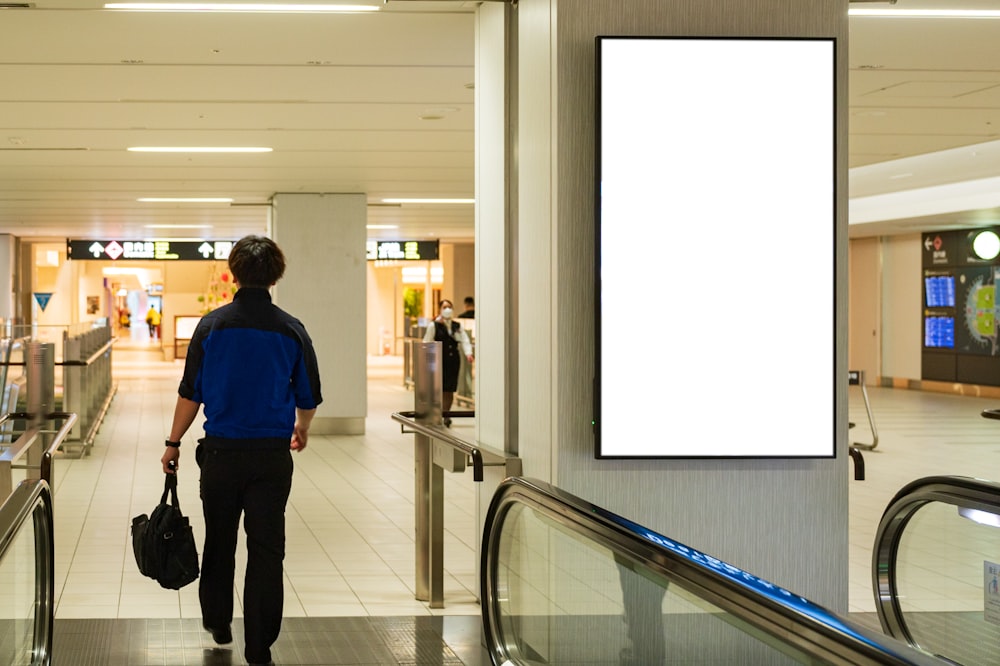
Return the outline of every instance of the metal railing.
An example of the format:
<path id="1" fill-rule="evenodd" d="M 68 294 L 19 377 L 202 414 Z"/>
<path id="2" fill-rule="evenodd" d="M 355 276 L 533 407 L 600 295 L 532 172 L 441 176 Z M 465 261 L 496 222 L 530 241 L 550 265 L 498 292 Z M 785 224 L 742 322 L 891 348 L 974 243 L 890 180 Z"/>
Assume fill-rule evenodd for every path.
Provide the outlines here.
<path id="1" fill-rule="evenodd" d="M 481 590 L 486 646 L 494 664 L 582 663 L 595 664 L 714 663 L 769 664 L 939 664 L 944 662 L 929 654 L 843 618 L 802 597 L 711 556 L 695 550 L 541 481 L 512 477 L 502 483 L 492 499 L 483 536 Z"/>
<path id="2" fill-rule="evenodd" d="M 78 419 L 77 414 L 61 412 L 50 413 L 38 420 L 34 414 L 23 412 L 15 412 L 0 416 L 0 425 L 11 420 L 24 420 L 30 424 L 14 443 L 0 451 L 0 497 L 9 497 L 14 487 L 13 470 L 27 470 L 27 479 L 42 479 L 54 488 L 53 458 L 55 453 L 63 443 Z M 44 422 L 62 420 L 62 426 L 55 430 L 41 426 Z M 37 441 L 40 445 L 34 446 Z"/>
<path id="3" fill-rule="evenodd" d="M 4 640 L 0 642 L 0 663 L 15 665 L 47 666 L 51 663 L 52 641 L 54 618 L 54 546 L 53 503 L 49 484 L 42 479 L 22 481 L 0 508 L 0 576 L 5 581 L 0 592 L 0 625 L 4 626 Z"/>
<path id="4" fill-rule="evenodd" d="M 27 381 L 18 380 L 27 385 L 27 393 L 39 390 L 51 397 L 43 411 L 51 411 L 59 401 L 62 411 L 75 413 L 79 418 L 63 443 L 63 452 L 83 457 L 91 449 L 116 391 L 112 378 L 112 349 L 114 341 L 109 327 L 76 326 L 57 328 L 63 335 L 61 343 L 41 342 L 42 346 L 51 348 L 52 368 L 46 368 L 41 376 L 26 371 Z M 4 360 L 3 373 L 11 367 L 22 367 L 30 370 L 35 360 L 29 358 L 28 347 L 40 343 L 36 339 L 3 339 L 3 349 L 14 350 Z M 5 411 L 19 411 L 16 403 L 12 400 Z M 31 386 L 32 381 L 45 383 L 45 387 Z M 50 338 L 57 331 L 47 331 Z M 60 399 L 58 387 L 62 389 Z"/>
<path id="5" fill-rule="evenodd" d="M 933 476 L 916 480 L 903 487 L 889 503 L 878 526 L 873 553 L 872 574 L 877 610 L 883 629 L 892 636 L 961 664 L 995 664 L 1000 654 L 1000 573 L 1000 483 L 956 476 Z"/>
<path id="6" fill-rule="evenodd" d="M 421 422 L 414 411 L 392 413 L 392 419 L 400 423 L 402 432 L 414 434 L 415 538 L 415 599 L 429 602 L 431 608 L 444 608 L 444 556 L 443 552 L 444 532 L 444 470 L 456 473 L 464 472 L 467 464 L 472 465 L 474 482 L 483 482 L 485 467 L 503 466 L 505 476 L 521 474 L 521 459 L 487 447 L 471 444 L 455 436 L 446 427 Z M 475 412 L 449 412 L 454 416 L 472 416 Z"/>

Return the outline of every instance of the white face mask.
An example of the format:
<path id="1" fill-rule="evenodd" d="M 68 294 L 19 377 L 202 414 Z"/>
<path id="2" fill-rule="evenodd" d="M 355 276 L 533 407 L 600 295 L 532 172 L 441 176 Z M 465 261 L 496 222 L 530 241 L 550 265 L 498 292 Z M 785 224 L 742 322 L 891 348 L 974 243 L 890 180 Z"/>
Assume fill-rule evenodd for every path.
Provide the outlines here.
<path id="1" fill-rule="evenodd" d="M 450 319 L 452 316 L 453 312 L 452 308 L 446 308 L 442 309 L 441 314 L 444 319 Z"/>

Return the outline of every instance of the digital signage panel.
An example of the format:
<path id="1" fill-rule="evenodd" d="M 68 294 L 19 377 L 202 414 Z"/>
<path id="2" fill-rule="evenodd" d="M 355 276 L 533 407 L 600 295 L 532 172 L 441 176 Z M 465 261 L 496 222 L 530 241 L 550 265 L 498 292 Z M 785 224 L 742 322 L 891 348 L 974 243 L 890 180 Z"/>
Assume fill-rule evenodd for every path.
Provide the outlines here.
<path id="1" fill-rule="evenodd" d="M 596 345 L 593 422 L 597 458 L 814 458 L 835 456 L 835 388 L 843 378 L 835 377 L 835 82 L 836 44 L 833 38 L 775 38 L 597 37 L 596 100 Z M 665 239 L 665 250 L 654 259 L 637 249 L 648 238 Z M 783 427 L 762 432 L 760 425 L 778 417 Z"/>
<path id="2" fill-rule="evenodd" d="M 926 307 L 955 307 L 955 277 L 952 275 L 939 275 L 937 276 L 927 276 L 924 278 L 925 294 L 925 303 Z"/>
<path id="3" fill-rule="evenodd" d="M 948 316 L 925 316 L 925 323 L 924 346 L 928 348 L 935 348 L 954 349 L 955 345 L 955 321 L 954 317 Z"/>

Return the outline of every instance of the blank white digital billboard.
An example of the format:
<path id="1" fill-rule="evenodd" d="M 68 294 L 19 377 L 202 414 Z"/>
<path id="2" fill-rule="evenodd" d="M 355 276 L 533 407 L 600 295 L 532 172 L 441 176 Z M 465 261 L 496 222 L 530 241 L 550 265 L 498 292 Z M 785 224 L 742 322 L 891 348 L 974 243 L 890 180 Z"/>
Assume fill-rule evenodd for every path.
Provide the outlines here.
<path id="1" fill-rule="evenodd" d="M 595 423 L 598 457 L 830 457 L 834 455 L 835 371 L 835 40 L 827 39 L 598 37 L 597 369 Z"/>

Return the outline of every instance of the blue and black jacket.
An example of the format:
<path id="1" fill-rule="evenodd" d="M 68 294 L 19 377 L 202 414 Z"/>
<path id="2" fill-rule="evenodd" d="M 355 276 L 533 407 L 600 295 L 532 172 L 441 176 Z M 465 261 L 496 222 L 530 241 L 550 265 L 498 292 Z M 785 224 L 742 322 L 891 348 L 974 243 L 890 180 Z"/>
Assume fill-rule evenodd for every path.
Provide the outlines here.
<path id="1" fill-rule="evenodd" d="M 293 431 L 296 409 L 314 409 L 322 402 L 317 360 L 311 340 L 301 322 L 273 304 L 268 291 L 262 288 L 244 287 L 237 291 L 231 304 L 220 307 L 202 318 L 195 330 L 189 347 L 179 391 L 181 397 L 204 405 L 206 435 L 214 447 L 267 448 L 287 448 Z"/>

